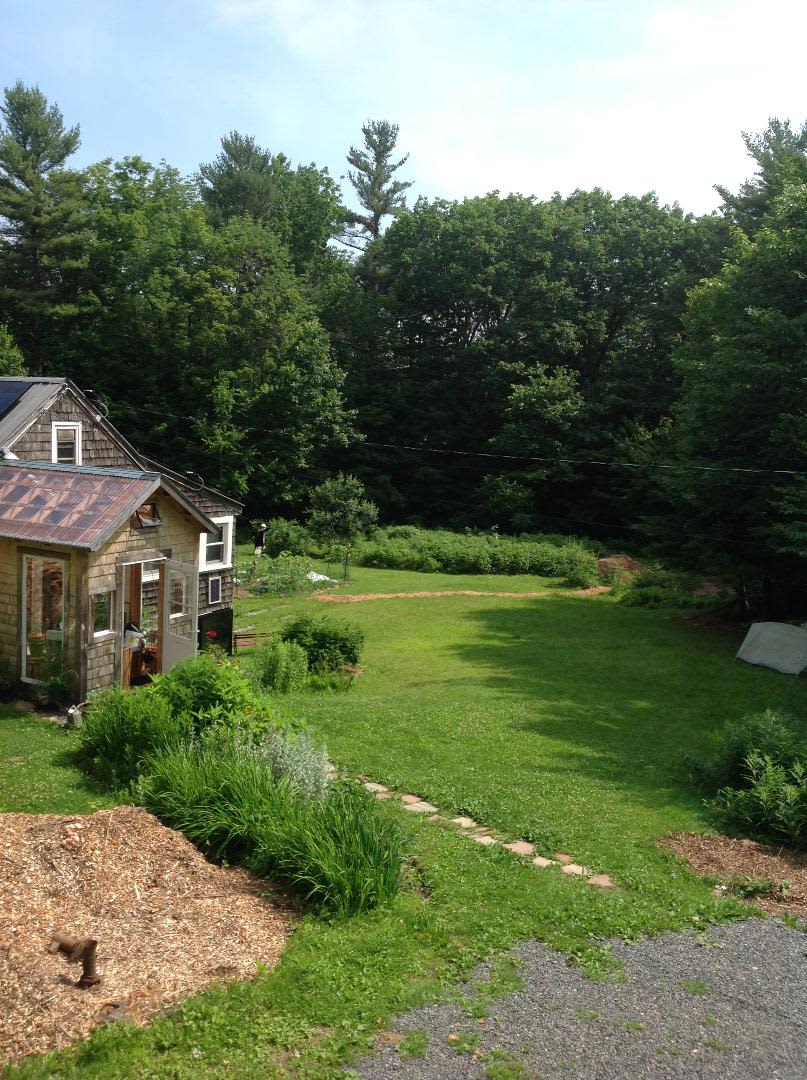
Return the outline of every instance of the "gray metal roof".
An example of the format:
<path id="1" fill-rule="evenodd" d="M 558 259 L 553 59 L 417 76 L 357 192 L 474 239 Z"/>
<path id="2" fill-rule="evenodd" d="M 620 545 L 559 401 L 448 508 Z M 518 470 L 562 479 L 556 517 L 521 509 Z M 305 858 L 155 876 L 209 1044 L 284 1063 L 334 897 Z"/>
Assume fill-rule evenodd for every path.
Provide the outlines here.
<path id="1" fill-rule="evenodd" d="M 56 397 L 65 384 L 65 378 L 40 378 L 0 377 L 0 384 L 19 383 L 26 383 L 27 387 L 22 394 L 17 396 L 4 413 L 0 413 L 0 447 L 8 446 L 51 400 Z"/>

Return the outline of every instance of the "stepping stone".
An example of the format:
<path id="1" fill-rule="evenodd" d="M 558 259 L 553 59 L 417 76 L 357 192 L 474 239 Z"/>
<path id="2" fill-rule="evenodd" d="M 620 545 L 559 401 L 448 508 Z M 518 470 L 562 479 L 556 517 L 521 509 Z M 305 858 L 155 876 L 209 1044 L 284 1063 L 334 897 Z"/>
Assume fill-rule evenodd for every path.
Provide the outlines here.
<path id="1" fill-rule="evenodd" d="M 505 844 L 504 847 L 515 854 L 523 856 L 530 856 L 534 855 L 534 845 L 526 841 L 520 840 L 509 844 Z"/>
<path id="2" fill-rule="evenodd" d="M 565 864 L 570 864 L 574 861 L 570 855 L 563 853 L 559 853 L 555 852 L 555 860 L 560 863 Z"/>
<path id="3" fill-rule="evenodd" d="M 563 873 L 569 875 L 580 876 L 584 876 L 587 874 L 587 870 L 582 866 L 571 862 L 562 866 Z"/>
<path id="4" fill-rule="evenodd" d="M 449 820 L 437 813 L 432 813 L 427 819 L 428 821 L 437 822 L 446 822 Z"/>
<path id="5" fill-rule="evenodd" d="M 452 818 L 452 823 L 457 825 L 462 829 L 477 829 L 477 823 L 471 818 L 463 816 Z"/>
<path id="6" fill-rule="evenodd" d="M 422 801 L 419 796 L 408 794 L 401 794 L 400 799 L 403 803 L 407 805 L 411 805 Z"/>
<path id="7" fill-rule="evenodd" d="M 475 833 L 470 835 L 473 840 L 485 846 L 495 845 L 497 843 L 496 839 L 489 835 L 484 833 L 480 834 Z"/>
<path id="8" fill-rule="evenodd" d="M 424 801 L 417 801 L 413 803 L 405 803 L 405 810 L 418 813 L 436 814 L 438 808 Z"/>
<path id="9" fill-rule="evenodd" d="M 587 884 L 605 889 L 615 889 L 616 887 L 608 874 L 598 874 L 587 879 Z"/>
<path id="10" fill-rule="evenodd" d="M 374 782 L 367 781 L 364 784 L 365 789 L 373 793 L 381 793 L 389 791 L 385 786 Z"/>
<path id="11" fill-rule="evenodd" d="M 541 856 L 535 856 L 532 860 L 533 864 L 538 867 L 543 868 L 554 865 L 556 865 L 555 860 L 546 858 Z"/>
<path id="12" fill-rule="evenodd" d="M 392 797 L 392 793 L 388 791 L 379 791 L 375 793 L 375 798 L 379 800 L 384 800 L 388 799 Z"/>

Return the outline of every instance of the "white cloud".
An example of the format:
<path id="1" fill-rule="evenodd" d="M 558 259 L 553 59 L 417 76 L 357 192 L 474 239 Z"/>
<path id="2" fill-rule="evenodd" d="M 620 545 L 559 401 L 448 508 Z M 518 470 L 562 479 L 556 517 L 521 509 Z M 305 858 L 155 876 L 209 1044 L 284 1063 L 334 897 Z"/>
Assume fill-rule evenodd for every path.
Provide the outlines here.
<path id="1" fill-rule="evenodd" d="M 597 41 L 589 24 L 604 13 L 595 1 L 500 0 L 498 13 L 481 0 L 213 0 L 220 22 L 265 36 L 297 63 L 307 66 L 331 92 L 330 112 L 344 102 L 347 128 L 354 133 L 365 116 L 386 116 L 401 124 L 401 147 L 411 152 L 409 171 L 422 191 L 456 197 L 497 189 L 544 195 L 598 184 L 618 194 L 656 189 L 662 198 L 699 211 L 716 206 L 715 182 L 736 187 L 750 170 L 739 132 L 763 130 L 770 114 L 801 120 L 805 105 L 803 43 L 807 36 L 807 6 L 800 0 L 724 0 L 608 5 L 614 13 L 614 33 Z M 307 105 L 290 94 L 284 106 L 304 123 Z"/>

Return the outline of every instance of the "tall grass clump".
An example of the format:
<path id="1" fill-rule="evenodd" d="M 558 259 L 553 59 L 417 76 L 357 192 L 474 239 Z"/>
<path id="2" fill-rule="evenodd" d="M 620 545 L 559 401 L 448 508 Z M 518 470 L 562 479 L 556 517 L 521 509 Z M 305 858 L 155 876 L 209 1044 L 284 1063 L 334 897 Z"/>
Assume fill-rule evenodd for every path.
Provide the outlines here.
<path id="1" fill-rule="evenodd" d="M 86 707 L 78 734 L 77 757 L 84 768 L 113 789 L 126 787 L 136 779 L 146 756 L 158 747 L 174 746 L 193 733 L 193 720 L 187 712 L 174 712 L 167 701 L 146 688 L 127 691 L 117 687 L 111 687 L 93 695 Z"/>
<path id="2" fill-rule="evenodd" d="M 564 582 L 577 587 L 585 587 L 595 583 L 597 570 L 595 553 L 581 541 L 570 538 L 531 536 L 510 537 L 492 533 L 457 533 L 444 530 L 427 530 L 409 526 L 398 526 L 381 531 L 373 540 L 364 542 L 357 551 L 356 560 L 360 565 L 382 568 L 457 574 L 528 574 L 563 578 Z"/>
<path id="3" fill-rule="evenodd" d="M 399 826 L 385 816 L 376 802 L 358 785 L 340 783 L 312 784 L 309 767 L 289 764 L 290 746 L 280 754 L 276 745 L 254 745 L 235 736 L 219 734 L 160 751 L 151 757 L 147 774 L 140 783 L 143 804 L 167 824 L 179 830 L 204 851 L 217 858 L 241 862 L 260 875 L 284 880 L 311 904 L 337 914 L 353 915 L 393 898 L 399 885 L 404 838 Z M 298 752 L 310 761 L 311 747 L 297 741 Z"/>
<path id="4" fill-rule="evenodd" d="M 252 657 L 254 675 L 263 686 L 278 693 L 289 693 L 299 689 L 304 685 L 308 676 L 308 657 L 304 648 L 295 641 L 285 641 L 274 637 L 265 645 L 255 650 Z"/>

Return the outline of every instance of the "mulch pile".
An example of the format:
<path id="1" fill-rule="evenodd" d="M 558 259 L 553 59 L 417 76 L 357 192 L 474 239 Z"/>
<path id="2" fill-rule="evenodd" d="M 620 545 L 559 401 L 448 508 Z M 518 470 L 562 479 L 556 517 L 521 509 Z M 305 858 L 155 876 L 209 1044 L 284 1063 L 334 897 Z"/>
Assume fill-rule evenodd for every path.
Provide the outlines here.
<path id="1" fill-rule="evenodd" d="M 338 595 L 317 593 L 313 599 L 325 603 L 354 603 L 372 600 L 408 598 L 427 598 L 453 596 L 470 596 L 500 598 L 544 598 L 556 595 L 574 596 L 581 597 L 600 594 L 609 591 L 609 586 L 596 586 L 590 588 L 561 592 L 548 590 L 529 592 L 507 592 L 472 590 L 453 590 L 385 593 L 353 594 Z"/>
<path id="2" fill-rule="evenodd" d="M 290 913 L 278 892 L 268 900 L 260 895 L 272 892 L 272 886 L 244 870 L 218 867 L 208 862 L 189 841 L 137 807 L 120 807 L 84 816 L 0 814 L 0 1072 L 4 1056 L 14 1062 L 31 1053 L 42 1053 L 88 1035 L 96 1025 L 124 1018 L 139 1023 L 209 985 L 255 976 L 257 962 L 270 967 L 277 961 L 290 931 Z M 96 939 L 100 985 L 82 991 L 74 986 L 82 969 L 46 949 L 54 932 Z"/>
<path id="3" fill-rule="evenodd" d="M 780 915 L 785 911 L 798 915 L 807 916 L 807 855 L 784 847 L 773 846 L 746 839 L 737 839 L 724 836 L 704 836 L 692 833 L 677 833 L 665 838 L 663 844 L 683 856 L 696 873 L 726 881 L 748 881 L 752 879 L 770 879 L 774 884 L 765 894 L 751 897 L 753 904 L 772 914 Z"/>
<path id="4" fill-rule="evenodd" d="M 606 578 L 614 569 L 618 568 L 626 571 L 630 573 L 637 573 L 641 571 L 645 568 L 641 563 L 626 555 L 619 554 L 598 559 L 597 565 L 598 573 L 601 578 Z"/>

